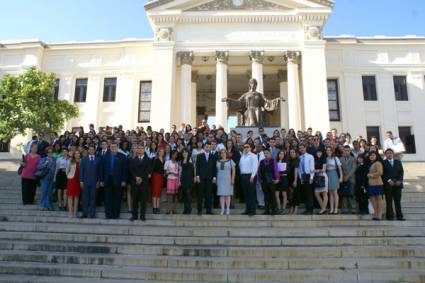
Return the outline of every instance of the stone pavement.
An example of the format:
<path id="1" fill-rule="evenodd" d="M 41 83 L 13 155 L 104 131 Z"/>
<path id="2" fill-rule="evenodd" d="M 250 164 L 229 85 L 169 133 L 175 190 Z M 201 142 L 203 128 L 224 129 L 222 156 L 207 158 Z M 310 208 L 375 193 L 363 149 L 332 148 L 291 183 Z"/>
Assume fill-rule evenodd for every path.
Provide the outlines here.
<path id="1" fill-rule="evenodd" d="M 403 205 L 407 222 L 370 221 L 370 216 L 338 215 L 291 216 L 287 215 L 269 216 L 258 215 L 252 218 L 238 214 L 240 207 L 229 216 L 211 215 L 147 215 L 147 221 L 131 223 L 128 219 L 130 215 L 123 212 L 120 220 L 104 220 L 101 211 L 96 219 L 68 219 L 66 212 L 52 211 L 40 212 L 35 205 L 21 206 L 20 179 L 16 173 L 17 165 L 15 161 L 0 161 L 0 282 L 169 282 L 421 282 L 425 282 L 425 163 L 406 163 L 406 188 L 403 195 Z"/>

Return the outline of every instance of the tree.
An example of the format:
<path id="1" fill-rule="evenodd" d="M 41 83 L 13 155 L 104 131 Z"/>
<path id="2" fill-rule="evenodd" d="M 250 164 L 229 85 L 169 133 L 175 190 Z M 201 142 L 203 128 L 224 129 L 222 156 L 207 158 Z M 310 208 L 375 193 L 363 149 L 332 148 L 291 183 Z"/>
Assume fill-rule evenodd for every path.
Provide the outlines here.
<path id="1" fill-rule="evenodd" d="M 36 132 L 48 132 L 61 130 L 66 120 L 74 118 L 78 116 L 78 110 L 77 106 L 66 101 L 55 99 L 53 95 L 56 78 L 55 73 L 46 73 L 34 67 L 32 67 L 25 72 L 17 76 L 7 74 L 0 81 L 0 139 L 5 141 L 10 140 L 17 135 L 26 133 L 27 128 Z"/>

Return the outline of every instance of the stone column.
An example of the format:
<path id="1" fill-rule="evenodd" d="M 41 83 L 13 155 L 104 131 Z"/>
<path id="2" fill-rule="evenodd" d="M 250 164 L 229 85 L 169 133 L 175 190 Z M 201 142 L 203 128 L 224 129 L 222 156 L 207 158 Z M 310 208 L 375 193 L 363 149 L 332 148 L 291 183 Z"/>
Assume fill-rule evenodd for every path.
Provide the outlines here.
<path id="1" fill-rule="evenodd" d="M 280 102 L 280 124 L 281 128 L 285 128 L 287 130 L 289 125 L 288 122 L 288 103 L 287 105 L 288 97 L 288 91 L 287 74 L 288 73 L 283 70 L 279 70 L 278 73 L 278 77 L 280 88 L 280 97 L 285 98 L 283 99 L 285 100 Z"/>
<path id="2" fill-rule="evenodd" d="M 220 125 L 227 131 L 227 119 L 228 121 L 227 112 L 227 106 L 225 102 L 222 102 L 222 99 L 227 97 L 227 72 L 228 68 L 227 64 L 228 60 L 228 51 L 216 51 L 216 123 L 217 129 Z"/>
<path id="3" fill-rule="evenodd" d="M 179 52 L 178 57 L 179 55 L 181 65 L 180 86 L 180 97 L 181 95 L 180 104 L 180 123 L 191 123 L 191 111 L 192 79 L 192 72 L 193 52 Z"/>
<path id="4" fill-rule="evenodd" d="M 264 52 L 262 51 L 251 51 L 250 53 L 250 57 L 252 64 L 252 78 L 256 79 L 258 84 L 257 89 L 258 92 L 264 93 L 263 78 L 263 68 Z"/>
<path id="5" fill-rule="evenodd" d="M 287 63 L 287 74 L 288 96 L 288 110 L 289 128 L 292 128 L 296 131 L 302 129 L 301 116 L 301 108 L 299 88 L 298 69 L 298 62 L 299 52 L 293 51 L 287 51 L 284 56 Z"/>

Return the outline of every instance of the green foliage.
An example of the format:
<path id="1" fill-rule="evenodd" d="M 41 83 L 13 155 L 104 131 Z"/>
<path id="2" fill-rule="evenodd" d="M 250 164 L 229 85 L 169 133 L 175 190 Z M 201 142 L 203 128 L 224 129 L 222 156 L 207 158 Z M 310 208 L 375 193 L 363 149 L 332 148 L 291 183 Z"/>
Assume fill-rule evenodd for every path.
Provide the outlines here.
<path id="1" fill-rule="evenodd" d="M 17 76 L 9 75 L 5 75 L 0 82 L 0 140 L 9 140 L 19 134 L 24 134 L 27 129 L 37 132 L 47 132 L 60 130 L 63 126 L 66 120 L 74 118 L 78 116 L 78 109 L 75 105 L 63 100 L 56 100 L 53 95 L 56 77 L 54 73 L 46 73 L 32 66 L 29 70 Z"/>

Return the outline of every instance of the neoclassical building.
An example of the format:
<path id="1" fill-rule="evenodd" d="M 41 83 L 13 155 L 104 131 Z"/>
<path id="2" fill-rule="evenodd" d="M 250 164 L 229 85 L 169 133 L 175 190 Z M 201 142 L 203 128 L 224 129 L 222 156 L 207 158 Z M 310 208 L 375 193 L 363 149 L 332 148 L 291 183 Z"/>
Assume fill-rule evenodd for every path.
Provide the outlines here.
<path id="1" fill-rule="evenodd" d="M 322 30 L 332 12 L 334 2 L 329 0 L 152 0 L 146 4 L 145 9 L 155 35 L 153 39 L 126 39 L 118 41 L 103 41 L 68 43 L 45 43 L 38 40 L 16 41 L 0 41 L 0 77 L 8 73 L 16 74 L 34 65 L 45 71 L 57 73 L 56 96 L 77 103 L 81 116 L 65 124 L 67 129 L 91 123 L 100 126 L 121 124 L 127 129 L 148 125 L 168 129 L 171 124 L 189 123 L 196 126 L 207 115 L 210 123 L 229 128 L 235 123 L 236 114 L 228 109 L 222 99 L 227 97 L 236 98 L 247 91 L 249 78 L 256 78 L 259 83 L 259 90 L 269 98 L 284 97 L 279 110 L 266 117 L 271 127 L 302 129 L 309 127 L 325 132 L 332 128 L 349 132 L 354 136 L 377 136 L 383 142 L 386 129 L 405 140 L 408 149 L 407 160 L 425 160 L 425 91 L 424 87 L 425 65 L 425 37 L 359 37 L 351 36 L 323 37 Z"/>

